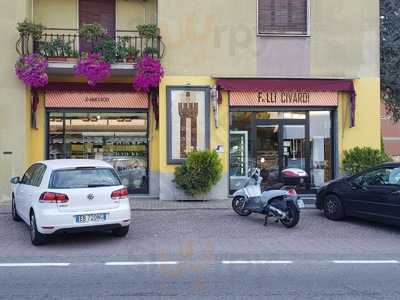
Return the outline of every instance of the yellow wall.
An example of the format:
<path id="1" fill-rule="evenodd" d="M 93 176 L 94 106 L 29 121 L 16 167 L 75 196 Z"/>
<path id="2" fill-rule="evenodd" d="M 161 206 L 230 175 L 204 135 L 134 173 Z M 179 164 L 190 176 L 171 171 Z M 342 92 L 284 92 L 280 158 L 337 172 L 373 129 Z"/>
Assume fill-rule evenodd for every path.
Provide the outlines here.
<path id="1" fill-rule="evenodd" d="M 79 27 L 78 22 L 78 0 L 33 0 L 34 2 L 33 18 L 35 22 L 41 23 L 47 27 L 56 28 L 68 28 L 73 29 Z M 136 30 L 136 26 L 140 24 L 157 23 L 157 5 L 156 0 L 145 1 L 137 0 L 117 0 L 116 5 L 116 15 L 117 29 L 122 30 Z"/>
<path id="2" fill-rule="evenodd" d="M 159 138 L 160 168 L 163 173 L 173 173 L 176 167 L 176 165 L 167 164 L 167 113 L 166 98 L 167 100 L 166 89 L 167 86 L 181 86 L 189 83 L 192 86 L 210 86 L 216 83 L 211 77 L 191 77 L 167 76 L 162 81 L 160 87 L 160 121 Z M 215 128 L 213 114 L 210 114 L 210 148 L 214 150 L 217 145 L 224 145 L 224 153 L 219 154 L 223 163 L 224 171 L 228 172 L 228 157 L 229 153 L 228 140 L 229 123 L 228 112 L 228 101 L 226 93 L 224 95 L 223 102 L 220 106 L 219 115 L 219 128 Z"/>
<path id="3" fill-rule="evenodd" d="M 14 0 L 12 1 L 2 1 L 0 13 L 0 82 L 0 187 L 0 202 L 9 200 L 10 194 L 10 185 L 9 181 L 11 176 L 21 176 L 25 169 L 28 149 L 26 142 L 27 131 L 26 130 L 26 124 L 28 121 L 28 113 L 26 109 L 26 105 L 28 90 L 21 81 L 19 81 L 14 72 L 14 66 L 18 56 L 15 50 L 15 45 L 18 38 L 18 34 L 16 28 L 16 24 L 31 16 L 31 10 L 30 0 Z M 11 152 L 11 154 L 5 154 L 4 152 Z"/>
<path id="4" fill-rule="evenodd" d="M 311 0 L 311 25 L 310 48 L 310 76 L 340 76 L 357 78 L 360 77 L 379 77 L 379 0 Z"/>
<path id="5" fill-rule="evenodd" d="M 63 28 L 74 29 L 78 28 L 78 15 L 77 0 L 33 0 L 33 10 L 34 16 L 33 20 L 36 22 L 41 23 L 45 26 L 51 28 Z"/>
<path id="6" fill-rule="evenodd" d="M 380 118 L 380 79 L 371 77 L 369 78 L 362 78 L 358 80 L 355 80 L 356 100 L 356 110 L 355 127 L 350 128 L 350 117 L 349 96 L 345 94 L 340 94 L 339 98 L 338 117 L 339 128 L 338 132 L 339 146 L 339 158 L 341 163 L 343 156 L 343 151 L 351 149 L 358 146 L 362 147 L 365 146 L 380 149 L 380 139 L 381 135 Z"/>
<path id="7" fill-rule="evenodd" d="M 228 74 L 251 76 L 256 74 L 256 0 L 192 0 L 188 1 L 180 0 L 158 0 L 159 6 L 158 15 L 159 25 L 166 48 L 165 56 L 163 60 L 168 76 L 206 76 Z"/>
<path id="8" fill-rule="evenodd" d="M 46 125 L 45 118 L 44 95 L 43 93 L 39 93 L 39 103 L 37 113 L 37 129 L 31 129 L 30 118 L 26 125 L 28 131 L 27 140 L 28 150 L 29 148 L 27 160 L 29 164 L 45 159 L 46 135 L 46 131 L 45 127 Z M 29 112 L 31 108 L 29 100 L 27 103 L 27 111 Z"/>
<path id="9" fill-rule="evenodd" d="M 135 0 L 117 0 L 117 28 L 121 30 L 136 30 L 136 26 L 142 24 L 157 24 L 157 4 L 156 0 L 147 1 Z"/>

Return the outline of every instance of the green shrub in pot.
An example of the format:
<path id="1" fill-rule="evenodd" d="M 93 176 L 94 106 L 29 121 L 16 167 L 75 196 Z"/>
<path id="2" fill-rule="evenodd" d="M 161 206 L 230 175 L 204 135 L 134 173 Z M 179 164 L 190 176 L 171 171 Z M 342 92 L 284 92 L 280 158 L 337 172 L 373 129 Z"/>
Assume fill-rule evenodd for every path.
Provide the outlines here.
<path id="1" fill-rule="evenodd" d="M 375 149 L 368 147 L 357 147 L 347 151 L 344 151 L 343 164 L 343 171 L 351 175 L 353 175 L 366 170 L 379 164 L 386 162 L 391 161 L 391 159 L 385 152 L 380 149 Z"/>
<path id="2" fill-rule="evenodd" d="M 159 50 L 157 48 L 151 47 L 146 47 L 143 51 L 143 55 L 146 55 L 158 57 L 159 55 Z"/>
<path id="3" fill-rule="evenodd" d="M 157 38 L 159 34 L 159 28 L 154 24 L 143 24 L 137 26 L 137 30 L 139 34 L 140 37 L 143 37 L 149 39 Z"/>
<path id="4" fill-rule="evenodd" d="M 115 63 L 118 59 L 118 54 L 117 45 L 115 41 L 112 37 L 106 36 L 104 36 L 101 40 L 100 39 L 94 47 L 93 50 L 94 53 L 100 53 L 104 59 L 105 60 L 110 63 Z"/>
<path id="5" fill-rule="evenodd" d="M 97 41 L 101 39 L 106 35 L 106 31 L 104 27 L 101 24 L 97 23 L 94 23 L 90 24 L 83 24 L 80 28 L 79 33 L 81 38 L 82 38 L 92 46 L 93 49 L 97 42 Z"/>
<path id="6" fill-rule="evenodd" d="M 26 35 L 31 36 L 36 40 L 40 39 L 45 28 L 45 26 L 39 23 L 34 23 L 26 19 L 22 22 L 18 22 L 17 24 L 17 28 L 18 32 L 22 35 Z"/>
<path id="7" fill-rule="evenodd" d="M 203 150 L 205 151 L 196 151 L 189 153 L 185 161 L 175 169 L 175 182 L 179 188 L 183 190 L 187 194 L 193 196 L 208 193 L 216 183 L 221 179 L 223 167 L 217 152 L 215 151 Z"/>

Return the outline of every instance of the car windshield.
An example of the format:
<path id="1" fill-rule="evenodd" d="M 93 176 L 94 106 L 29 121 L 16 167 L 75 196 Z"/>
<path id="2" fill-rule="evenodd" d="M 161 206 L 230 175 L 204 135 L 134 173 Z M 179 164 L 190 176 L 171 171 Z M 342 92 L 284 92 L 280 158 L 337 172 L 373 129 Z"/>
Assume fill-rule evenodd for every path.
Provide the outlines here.
<path id="1" fill-rule="evenodd" d="M 120 181 L 114 170 L 110 168 L 77 168 L 75 169 L 65 169 L 53 171 L 50 181 L 49 188 L 56 189 L 88 188 L 93 187 L 116 186 L 121 185 Z"/>

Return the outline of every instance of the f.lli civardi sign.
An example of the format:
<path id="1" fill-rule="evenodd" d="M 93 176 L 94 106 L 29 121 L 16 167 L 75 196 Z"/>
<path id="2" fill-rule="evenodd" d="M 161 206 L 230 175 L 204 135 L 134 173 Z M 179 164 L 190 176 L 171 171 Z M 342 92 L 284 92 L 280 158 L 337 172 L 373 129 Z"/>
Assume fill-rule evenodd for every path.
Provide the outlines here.
<path id="1" fill-rule="evenodd" d="M 338 93 L 334 92 L 314 92 L 292 91 L 272 91 L 270 92 L 267 91 L 263 92 L 230 92 L 230 105 L 233 106 L 304 106 L 337 106 L 338 100 Z"/>

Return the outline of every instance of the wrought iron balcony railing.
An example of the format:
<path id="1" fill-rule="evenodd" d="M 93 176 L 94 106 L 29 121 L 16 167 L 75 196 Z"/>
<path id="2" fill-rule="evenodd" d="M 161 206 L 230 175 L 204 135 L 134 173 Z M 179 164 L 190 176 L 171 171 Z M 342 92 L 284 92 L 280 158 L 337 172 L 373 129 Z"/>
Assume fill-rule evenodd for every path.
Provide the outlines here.
<path id="1" fill-rule="evenodd" d="M 137 31 L 118 30 L 114 33 L 108 34 L 94 41 L 87 41 L 79 36 L 79 30 L 75 29 L 69 29 L 47 28 L 40 37 L 33 37 L 30 35 L 21 35 L 17 42 L 17 52 L 21 55 L 25 55 L 33 53 L 38 53 L 45 57 L 50 61 L 65 61 L 74 60 L 84 53 L 92 52 L 101 53 L 105 59 L 112 63 L 134 63 L 140 56 L 149 55 L 153 57 L 162 58 L 164 53 L 165 47 L 160 36 L 154 37 L 150 37 L 140 36 Z"/>

